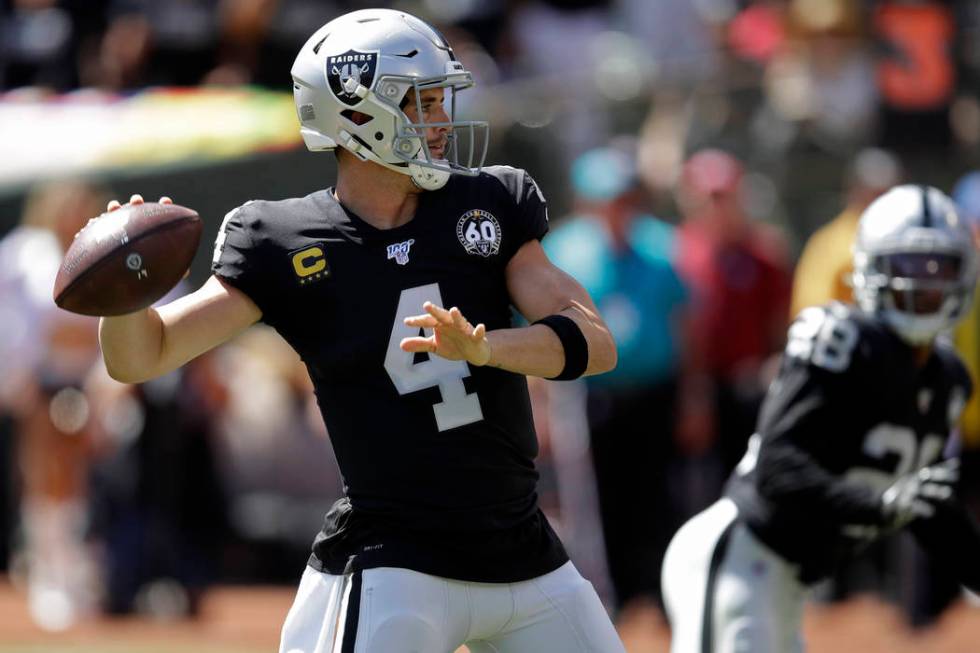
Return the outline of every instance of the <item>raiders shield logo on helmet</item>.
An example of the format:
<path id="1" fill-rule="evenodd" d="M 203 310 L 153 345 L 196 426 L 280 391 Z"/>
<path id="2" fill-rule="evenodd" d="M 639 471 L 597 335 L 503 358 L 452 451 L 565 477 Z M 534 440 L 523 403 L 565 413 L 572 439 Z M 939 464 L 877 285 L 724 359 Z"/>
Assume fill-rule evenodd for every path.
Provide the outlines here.
<path id="1" fill-rule="evenodd" d="M 369 90 L 373 87 L 377 63 L 378 52 L 362 52 L 355 50 L 349 50 L 343 54 L 328 56 L 326 64 L 330 90 L 339 101 L 349 106 L 354 106 L 362 102 L 362 97 L 357 94 L 357 89 L 362 86 Z"/>

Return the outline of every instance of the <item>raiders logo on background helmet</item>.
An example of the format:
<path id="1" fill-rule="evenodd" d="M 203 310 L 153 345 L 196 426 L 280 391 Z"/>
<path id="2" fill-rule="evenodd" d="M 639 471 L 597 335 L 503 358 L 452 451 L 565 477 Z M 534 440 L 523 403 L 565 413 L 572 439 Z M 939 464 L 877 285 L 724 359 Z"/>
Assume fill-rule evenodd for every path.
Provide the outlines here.
<path id="1" fill-rule="evenodd" d="M 357 94 L 357 90 L 361 85 L 370 91 L 374 83 L 378 52 L 362 52 L 355 50 L 349 50 L 342 54 L 328 56 L 326 60 L 327 74 L 331 91 L 339 101 L 349 106 L 354 106 L 360 103 L 364 97 Z"/>

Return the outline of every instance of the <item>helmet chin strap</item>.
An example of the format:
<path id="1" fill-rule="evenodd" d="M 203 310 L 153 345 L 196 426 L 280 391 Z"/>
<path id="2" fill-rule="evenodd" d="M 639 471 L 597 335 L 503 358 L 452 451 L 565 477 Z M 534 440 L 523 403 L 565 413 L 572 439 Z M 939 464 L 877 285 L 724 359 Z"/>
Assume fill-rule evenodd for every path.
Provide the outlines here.
<path id="1" fill-rule="evenodd" d="M 355 151 L 356 156 L 362 160 L 369 161 L 400 174 L 408 175 L 416 186 L 427 191 L 437 190 L 445 186 L 451 175 L 450 171 L 438 170 L 414 163 L 404 164 L 395 164 L 384 161 L 372 154 L 364 153 Z"/>
<path id="2" fill-rule="evenodd" d="M 361 160 L 373 162 L 398 173 L 409 175 L 417 187 L 429 191 L 441 189 L 447 183 L 451 174 L 448 170 L 440 170 L 414 163 L 403 164 L 396 164 L 385 161 L 368 148 L 363 147 L 361 143 L 347 132 L 341 130 L 342 141 L 340 145 L 352 153 Z"/>
<path id="3" fill-rule="evenodd" d="M 451 173 L 447 171 L 434 169 L 422 166 L 411 162 L 408 167 L 410 176 L 414 183 L 420 188 L 428 191 L 437 190 L 443 187 L 448 181 Z"/>

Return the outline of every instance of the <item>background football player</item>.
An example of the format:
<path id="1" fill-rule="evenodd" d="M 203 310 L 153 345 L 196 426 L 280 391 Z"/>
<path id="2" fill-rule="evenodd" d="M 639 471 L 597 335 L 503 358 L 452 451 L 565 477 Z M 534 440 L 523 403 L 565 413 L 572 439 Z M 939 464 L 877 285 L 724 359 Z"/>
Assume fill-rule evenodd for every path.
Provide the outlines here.
<path id="1" fill-rule="evenodd" d="M 297 57 L 292 71 L 297 111 L 308 148 L 337 151 L 338 175 L 336 187 L 281 202 L 250 202 L 227 214 L 216 242 L 212 276 L 199 291 L 161 308 L 101 320 L 101 336 L 107 370 L 118 380 L 138 382 L 167 372 L 261 320 L 273 326 L 306 361 L 343 475 L 346 495 L 329 511 L 282 633 L 282 652 L 450 652 L 466 642 L 472 651 L 617 653 L 624 650 L 592 586 L 576 571 L 537 505 L 534 459 L 537 451 L 525 375 L 564 379 L 606 371 L 616 363 L 615 345 L 586 291 L 548 261 L 539 242 L 548 229 L 545 201 L 533 180 L 521 169 L 482 166 L 485 123 L 454 120 L 455 95 L 474 83 L 443 37 L 428 24 L 396 10 L 363 10 L 339 17 L 314 33 Z M 511 304 L 529 320 L 531 326 L 511 329 Z M 460 157 L 459 132 L 476 154 Z"/>
<path id="2" fill-rule="evenodd" d="M 748 451 L 730 480 L 723 498 L 688 522 L 675 534 L 665 559 L 662 581 L 671 623 L 673 653 L 801 651 L 800 620 L 807 586 L 826 577 L 839 563 L 878 538 L 906 526 L 939 561 L 957 569 L 961 581 L 973 590 L 980 588 L 980 530 L 955 497 L 957 460 L 941 460 L 944 447 L 971 391 L 968 372 L 950 347 L 936 339 L 963 317 L 972 297 L 977 275 L 977 258 L 971 235 L 948 197 L 931 186 L 898 185 L 871 204 L 861 216 L 854 252 L 853 284 L 857 306 L 838 303 L 804 309 L 791 327 L 780 371 L 768 392 Z"/>

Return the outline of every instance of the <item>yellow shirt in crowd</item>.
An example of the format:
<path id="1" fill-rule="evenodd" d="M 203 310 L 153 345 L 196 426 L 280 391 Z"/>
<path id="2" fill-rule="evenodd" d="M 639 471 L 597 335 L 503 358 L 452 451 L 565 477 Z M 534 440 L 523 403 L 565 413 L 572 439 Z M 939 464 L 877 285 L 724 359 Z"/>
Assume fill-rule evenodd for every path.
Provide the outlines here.
<path id="1" fill-rule="evenodd" d="M 845 281 L 853 271 L 851 248 L 855 238 L 860 212 L 846 208 L 840 215 L 813 233 L 804 248 L 795 270 L 791 303 L 791 317 L 795 317 L 804 307 L 823 304 L 833 300 L 851 303 L 853 298 L 851 289 Z"/>

